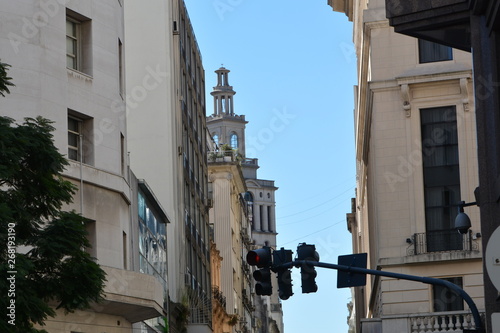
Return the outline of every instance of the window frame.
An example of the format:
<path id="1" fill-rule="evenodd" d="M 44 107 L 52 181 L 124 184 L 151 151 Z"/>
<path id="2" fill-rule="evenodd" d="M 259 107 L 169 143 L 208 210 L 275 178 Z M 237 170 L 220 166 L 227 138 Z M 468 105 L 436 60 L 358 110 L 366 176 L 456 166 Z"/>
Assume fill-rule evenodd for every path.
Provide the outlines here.
<path id="1" fill-rule="evenodd" d="M 236 149 L 238 149 L 239 142 L 239 138 L 236 132 L 231 132 L 229 142 L 230 140 L 230 144 L 231 148 Z"/>
<path id="2" fill-rule="evenodd" d="M 81 71 L 81 45 L 82 41 L 81 34 L 81 22 L 67 15 L 66 18 L 66 64 L 67 68 L 78 71 Z M 73 53 L 69 53 L 68 46 L 68 39 L 72 39 L 74 48 L 76 48 L 76 52 Z M 68 24 L 69 22 L 74 30 L 74 35 L 68 35 Z M 68 61 L 68 57 L 73 59 L 74 64 L 71 66 L 69 66 Z"/>
<path id="3" fill-rule="evenodd" d="M 66 65 L 67 69 L 81 73 L 92 78 L 92 21 L 91 19 L 71 10 L 66 7 Z M 76 52 L 72 53 L 68 52 L 68 38 L 70 38 L 75 42 Z M 75 29 L 74 35 L 68 35 L 68 22 L 70 22 Z M 68 64 L 69 57 L 76 59 L 74 66 Z"/>
<path id="4" fill-rule="evenodd" d="M 417 39 L 418 51 L 418 56 L 419 64 L 433 63 L 435 62 L 452 61 L 453 59 L 453 48 L 448 46 L 433 42 L 422 39 Z M 429 54 L 425 52 L 427 47 L 427 52 L 432 48 L 437 48 L 433 51 L 439 51 L 439 56 L 436 56 L 436 54 Z M 441 52 L 445 53 L 446 51 L 446 55 L 441 55 Z"/>
<path id="5" fill-rule="evenodd" d="M 81 158 L 81 138 L 83 127 L 83 120 L 71 115 L 68 115 L 68 155 L 68 159 L 75 161 L 80 162 Z M 76 136 L 77 140 L 77 145 L 75 146 L 71 145 L 69 137 L 72 135 Z M 72 129 L 70 129 L 70 121 L 72 121 L 76 122 L 77 127 L 78 127 L 76 131 Z M 71 153 L 69 152 L 76 152 L 76 158 L 73 158 Z"/>
<path id="6" fill-rule="evenodd" d="M 464 304 L 463 298 L 454 291 L 444 286 L 438 285 L 432 285 L 432 306 L 433 312 L 463 311 L 465 309 Z M 452 277 L 440 278 L 442 279 L 455 284 L 459 287 L 463 289 L 463 276 L 455 276 L 457 277 Z M 435 294 L 439 294 L 443 295 L 444 292 L 444 301 L 442 297 L 437 298 Z M 456 297 L 452 301 L 448 301 L 452 296 Z M 440 307 L 443 306 L 443 308 Z"/>
<path id="7" fill-rule="evenodd" d="M 425 223 L 427 252 L 455 251 L 464 249 L 463 235 L 456 233 L 453 225 L 457 212 L 455 204 L 459 202 L 461 192 L 457 114 L 457 109 L 455 105 L 448 105 L 436 107 L 428 107 L 420 109 L 420 125 L 422 149 L 422 168 Z M 435 120 L 424 122 L 424 112 L 442 111 Z M 453 112 L 453 117 L 448 116 L 449 112 Z M 441 195 L 437 194 L 436 190 L 441 190 Z M 447 160 L 453 157 L 452 164 Z M 434 155 L 440 153 L 441 157 Z"/>
<path id="8" fill-rule="evenodd" d="M 68 149 L 67 159 L 89 165 L 94 165 L 94 152 L 95 154 L 93 123 L 94 118 L 68 108 L 67 113 Z M 78 145 L 77 147 L 70 145 L 69 139 L 69 135 L 78 135 Z M 70 120 L 76 121 L 78 124 L 78 131 L 70 130 Z M 70 155 L 70 149 L 77 152 L 77 159 L 72 158 Z"/>

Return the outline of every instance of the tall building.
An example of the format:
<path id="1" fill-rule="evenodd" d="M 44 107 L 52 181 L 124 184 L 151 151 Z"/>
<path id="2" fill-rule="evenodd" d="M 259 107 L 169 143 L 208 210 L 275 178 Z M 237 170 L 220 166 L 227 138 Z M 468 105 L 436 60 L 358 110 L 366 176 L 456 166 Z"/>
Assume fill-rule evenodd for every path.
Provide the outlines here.
<path id="1" fill-rule="evenodd" d="M 357 58 L 358 80 L 355 96 L 355 132 L 357 175 L 357 190 L 352 212 L 348 214 L 348 225 L 352 235 L 354 252 L 367 252 L 369 268 L 406 274 L 444 279 L 460 286 L 470 295 L 480 311 L 484 311 L 484 304 L 481 237 L 478 209 L 474 206 L 465 208 L 472 221 L 472 227 L 464 234 L 460 234 L 453 228 L 460 201 L 475 202 L 474 192 L 478 184 L 478 174 L 475 107 L 473 95 L 471 54 L 447 46 L 396 34 L 386 18 L 385 0 L 341 0 L 329 2 L 333 9 L 345 13 L 353 23 L 353 35 Z M 354 312 L 356 317 L 351 328 L 351 332 L 436 332 L 448 329 L 460 329 L 474 324 L 467 305 L 461 298 L 443 287 L 384 277 L 368 276 L 366 286 L 354 288 Z"/>
<path id="2" fill-rule="evenodd" d="M 132 1 L 125 7 L 127 94 L 130 163 L 138 179 L 146 179 L 170 219 L 167 227 L 169 292 L 167 301 L 171 315 L 170 329 L 175 333 L 187 326 L 189 332 L 211 332 L 211 316 L 210 245 L 207 202 L 207 151 L 205 115 L 204 72 L 195 36 L 183 0 L 168 1 L 164 0 L 147 1 L 147 3 Z"/>
<path id="3" fill-rule="evenodd" d="M 215 271 L 212 270 L 213 292 L 219 302 L 220 310 L 215 307 L 213 324 L 214 333 L 222 333 L 237 332 L 248 333 L 253 332 L 252 328 L 254 307 L 251 295 L 251 287 L 253 283 L 249 267 L 245 261 L 251 245 L 251 233 L 248 204 L 244 198 L 246 187 L 239 162 L 234 157 L 235 152 L 227 150 L 225 154 L 227 158 L 221 157 L 209 162 L 209 179 L 212 192 L 213 204 L 209 211 L 209 216 L 213 233 L 213 249 L 217 251 L 213 259 Z M 217 310 L 221 315 L 215 314 Z"/>
<path id="4" fill-rule="evenodd" d="M 250 209 L 251 230 L 252 238 L 255 247 L 268 246 L 276 250 L 275 192 L 277 188 L 272 180 L 257 179 L 258 159 L 246 157 L 245 128 L 247 122 L 244 115 L 236 115 L 234 105 L 234 98 L 235 92 L 229 82 L 229 69 L 222 67 L 215 71 L 217 75 L 217 84 L 211 93 L 214 98 L 214 113 L 207 117 L 207 126 L 209 133 L 217 145 L 221 147 L 225 145 L 236 151 L 237 156 L 241 159 L 241 167 L 247 190 L 245 194 L 245 200 L 249 203 Z M 283 332 L 283 317 L 281 303 L 278 297 L 277 281 L 273 279 L 273 296 L 258 296 L 254 294 L 255 322 L 256 332 Z"/>
<path id="5" fill-rule="evenodd" d="M 127 157 L 127 136 L 124 91 L 124 10 L 122 0 L 42 1 L 28 0 L 21 3 L 2 0 L 0 4 L 0 45 L 2 61 L 12 65 L 9 74 L 16 85 L 0 104 L 0 113 L 20 121 L 25 117 L 43 116 L 54 122 L 54 142 L 59 151 L 67 156 L 69 164 L 63 175 L 78 187 L 73 203 L 64 209 L 74 209 L 87 219 L 86 226 L 92 246 L 89 250 L 106 273 L 105 301 L 88 309 L 68 314 L 57 310 L 57 318 L 47 318 L 45 329 L 50 332 L 132 332 L 134 323 L 165 315 L 164 300 L 164 285 L 157 277 L 140 273 L 134 265 L 132 234 L 136 232 L 136 225 L 132 223 L 131 209 L 134 201 Z M 22 298 L 22 289 L 17 294 Z"/>

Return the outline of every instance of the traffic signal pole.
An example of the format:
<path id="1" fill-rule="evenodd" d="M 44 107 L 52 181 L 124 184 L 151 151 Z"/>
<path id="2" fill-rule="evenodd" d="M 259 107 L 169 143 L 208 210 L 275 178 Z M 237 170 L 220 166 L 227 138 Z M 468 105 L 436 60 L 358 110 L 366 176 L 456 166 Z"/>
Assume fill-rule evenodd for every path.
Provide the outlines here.
<path id="1" fill-rule="evenodd" d="M 476 331 L 481 331 L 483 330 L 481 318 L 477 307 L 470 296 L 461 288 L 455 284 L 445 280 L 435 278 L 410 275 L 398 273 L 375 270 L 365 268 L 319 262 L 318 261 L 300 260 L 296 260 L 279 266 L 276 268 L 283 268 L 300 267 L 304 265 L 314 266 L 338 270 L 350 273 L 366 274 L 389 277 L 399 279 L 415 281 L 427 284 L 444 286 L 454 291 L 461 296 L 468 305 L 471 311 L 476 327 Z"/>

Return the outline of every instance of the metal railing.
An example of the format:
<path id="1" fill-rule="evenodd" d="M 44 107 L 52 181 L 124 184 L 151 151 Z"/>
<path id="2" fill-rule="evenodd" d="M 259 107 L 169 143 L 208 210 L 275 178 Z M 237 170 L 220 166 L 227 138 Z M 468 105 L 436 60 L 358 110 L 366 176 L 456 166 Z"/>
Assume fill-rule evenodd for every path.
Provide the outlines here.
<path id="1" fill-rule="evenodd" d="M 409 254 L 420 254 L 436 252 L 463 251 L 469 251 L 473 249 L 472 242 L 472 232 L 470 231 L 464 235 L 459 233 L 454 229 L 449 230 L 429 231 L 425 233 L 415 233 L 412 238 L 413 246 L 413 253 Z"/>

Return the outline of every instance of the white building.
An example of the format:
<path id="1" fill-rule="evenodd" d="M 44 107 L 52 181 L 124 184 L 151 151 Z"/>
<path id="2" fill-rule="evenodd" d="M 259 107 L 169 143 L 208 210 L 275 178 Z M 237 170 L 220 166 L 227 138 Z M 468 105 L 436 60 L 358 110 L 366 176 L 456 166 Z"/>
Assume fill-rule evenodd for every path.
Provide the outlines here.
<path id="1" fill-rule="evenodd" d="M 90 241 L 93 247 L 90 251 L 107 274 L 105 293 L 106 301 L 87 310 L 66 315 L 58 310 L 56 318 L 47 320 L 45 329 L 51 332 L 132 332 L 132 323 L 164 315 L 163 303 L 164 289 L 160 281 L 154 277 L 134 271 L 131 257 L 132 245 L 131 205 L 134 200 L 131 191 L 127 155 L 127 136 L 124 91 L 124 21 L 122 1 L 111 0 L 47 1 L 28 0 L 23 2 L 0 0 L 0 47 L 2 61 L 12 66 L 9 72 L 16 86 L 11 88 L 11 94 L 2 99 L 0 106 L 1 114 L 20 120 L 25 117 L 35 117 L 39 115 L 54 121 L 54 138 L 56 147 L 68 157 L 70 163 L 63 175 L 78 187 L 74 202 L 66 209 L 74 209 L 88 219 L 87 225 Z"/>
<path id="2" fill-rule="evenodd" d="M 126 82 L 127 88 L 126 96 L 129 138 L 130 164 L 139 179 L 145 178 L 171 221 L 167 227 L 168 258 L 169 310 L 172 319 L 170 327 L 173 332 L 181 331 L 187 323 L 188 332 L 211 332 L 211 315 L 210 247 L 207 202 L 208 189 L 207 172 L 207 149 L 205 117 L 205 97 L 204 72 L 195 36 L 183 0 L 155 0 L 146 2 L 129 1 L 125 7 Z"/>

